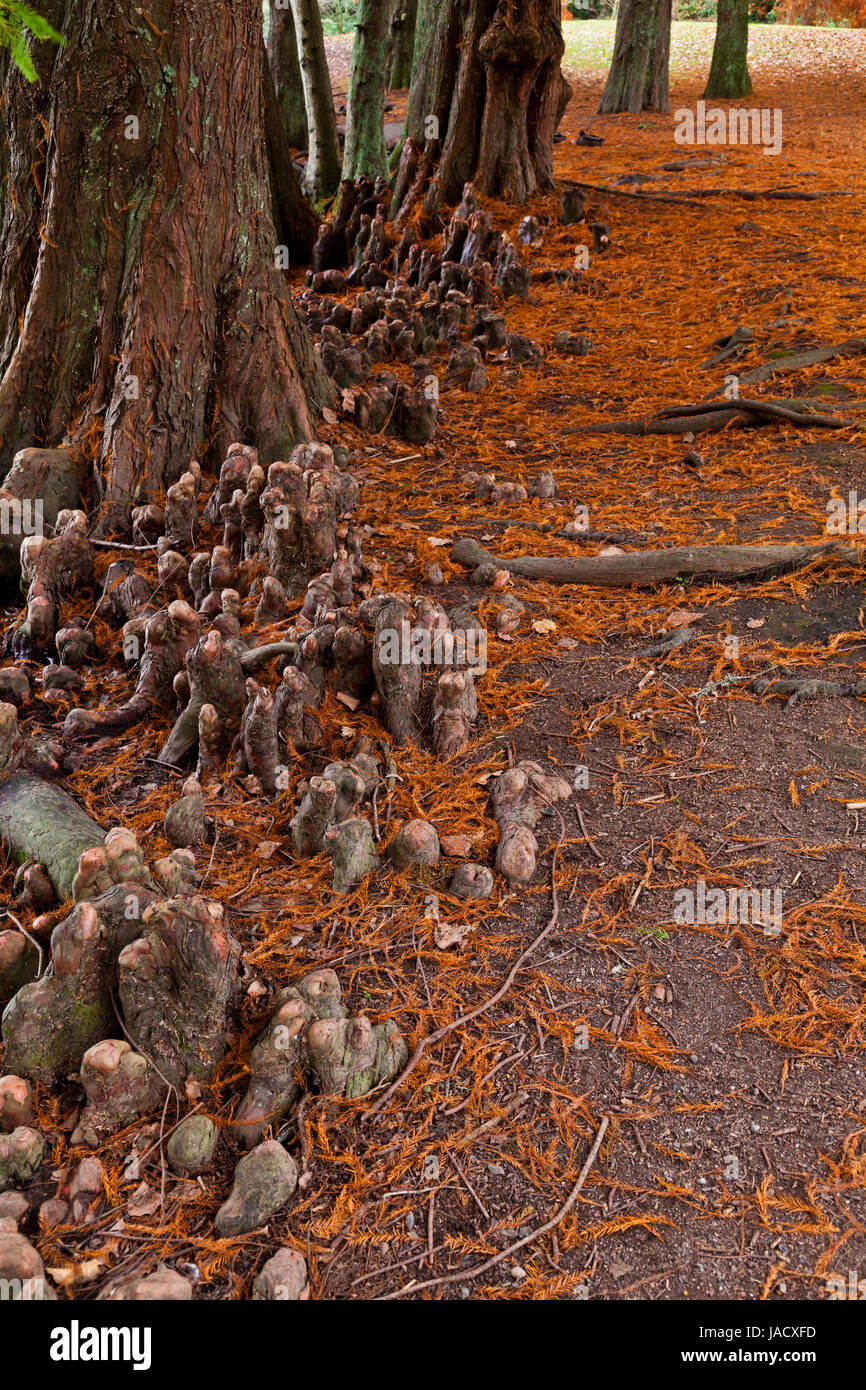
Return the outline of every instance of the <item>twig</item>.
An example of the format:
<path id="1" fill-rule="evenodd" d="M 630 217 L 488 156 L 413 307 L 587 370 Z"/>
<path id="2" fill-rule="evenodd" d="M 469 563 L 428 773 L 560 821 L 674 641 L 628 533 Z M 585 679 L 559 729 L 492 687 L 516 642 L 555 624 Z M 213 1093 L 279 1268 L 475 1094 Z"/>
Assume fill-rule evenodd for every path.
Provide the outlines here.
<path id="1" fill-rule="evenodd" d="M 560 815 L 562 830 L 561 837 L 554 849 L 551 866 L 551 881 L 553 901 L 553 910 L 547 924 L 535 939 L 520 955 L 501 986 L 491 997 L 472 1010 L 420 1040 L 405 1069 L 383 1093 L 367 1113 L 367 1117 L 380 1111 L 413 1071 L 428 1048 L 457 1029 L 466 1025 L 493 1007 L 504 997 L 525 962 L 540 946 L 557 924 L 559 916 L 559 903 L 555 877 L 559 851 L 565 837 L 565 828 Z"/>
<path id="2" fill-rule="evenodd" d="M 382 1296 L 375 1301 L 390 1301 L 409 1293 L 416 1293 L 426 1289 L 454 1282 L 476 1278 L 526 1246 L 557 1227 L 572 1209 L 594 1163 L 609 1124 L 609 1117 L 605 1116 L 601 1121 L 591 1149 L 578 1178 L 562 1206 L 549 1221 L 479 1265 L 419 1283 L 413 1282 L 390 1294 Z"/>
<path id="3" fill-rule="evenodd" d="M 17 929 L 34 947 L 37 951 L 38 955 L 38 961 L 37 980 L 43 972 L 44 954 L 43 949 L 38 940 L 27 931 L 14 913 L 7 909 L 4 911 L 3 915 L 12 921 Z"/>

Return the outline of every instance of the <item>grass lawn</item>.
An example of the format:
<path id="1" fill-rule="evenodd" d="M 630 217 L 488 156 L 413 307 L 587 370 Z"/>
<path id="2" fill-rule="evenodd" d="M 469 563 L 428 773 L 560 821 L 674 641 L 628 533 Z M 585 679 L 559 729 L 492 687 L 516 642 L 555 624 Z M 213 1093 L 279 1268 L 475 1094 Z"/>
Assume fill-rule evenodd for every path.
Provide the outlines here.
<path id="1" fill-rule="evenodd" d="M 797 68 L 807 70 L 815 64 L 816 53 L 822 66 L 859 69 L 861 75 L 866 69 L 866 30 L 777 25 L 750 25 L 749 60 L 753 79 L 779 75 L 780 69 Z M 566 45 L 563 67 L 576 75 L 593 77 L 606 74 L 613 53 L 615 22 L 610 20 L 567 21 L 563 27 Z M 673 79 L 709 73 L 715 33 L 715 22 L 673 22 L 671 49 L 671 74 Z"/>

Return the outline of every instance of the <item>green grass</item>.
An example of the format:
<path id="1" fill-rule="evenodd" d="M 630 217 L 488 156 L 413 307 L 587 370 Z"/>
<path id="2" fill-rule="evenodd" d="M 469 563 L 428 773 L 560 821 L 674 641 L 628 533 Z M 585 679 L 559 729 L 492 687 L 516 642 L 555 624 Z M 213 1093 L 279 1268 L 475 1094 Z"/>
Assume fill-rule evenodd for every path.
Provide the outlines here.
<path id="1" fill-rule="evenodd" d="M 758 71 L 764 63 L 770 70 L 784 64 L 787 53 L 800 57 L 829 40 L 837 49 L 846 32 L 853 36 L 863 31 L 777 25 L 751 25 L 749 36 L 749 61 Z M 566 48 L 562 63 L 565 70 L 576 74 L 605 75 L 611 62 L 615 35 L 614 19 L 566 22 L 563 26 Z M 672 24 L 670 71 L 673 78 L 705 76 L 709 71 L 715 34 L 715 23 L 703 21 L 677 21 Z"/>

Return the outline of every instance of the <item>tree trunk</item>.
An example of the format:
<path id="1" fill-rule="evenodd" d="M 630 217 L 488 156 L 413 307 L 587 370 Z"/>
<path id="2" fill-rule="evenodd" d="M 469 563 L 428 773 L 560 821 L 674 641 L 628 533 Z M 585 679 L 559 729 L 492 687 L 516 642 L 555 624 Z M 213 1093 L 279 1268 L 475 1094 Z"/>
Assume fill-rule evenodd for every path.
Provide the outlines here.
<path id="1" fill-rule="evenodd" d="M 397 0 L 391 20 L 391 59 L 388 86 L 393 89 L 409 88 L 412 77 L 417 13 L 419 0 Z"/>
<path id="2" fill-rule="evenodd" d="M 389 33 L 390 13 L 394 0 L 360 0 L 352 54 L 342 178 L 354 182 L 362 178 L 388 178 L 388 164 L 384 133 L 384 97 Z"/>
<path id="3" fill-rule="evenodd" d="M 38 245 L 21 321 L 0 380 L 0 457 L 7 461 L 22 445 L 63 440 L 92 463 L 102 531 L 124 527 L 133 501 L 156 500 L 196 455 L 222 456 L 235 439 L 255 443 L 267 463 L 312 435 L 311 401 L 331 395 L 275 266 L 275 232 L 262 118 L 262 27 L 259 0 L 214 7 L 199 0 L 154 0 L 144 23 L 132 0 L 70 1 L 64 8 L 67 43 L 52 55 L 45 163 L 38 184 Z M 32 120 L 19 132 L 11 122 L 10 168 L 31 164 Z M 0 260 L 5 267 L 20 240 L 14 207 L 6 222 Z"/>
<path id="4" fill-rule="evenodd" d="M 735 99 L 751 93 L 752 89 L 747 60 L 749 12 L 749 0 L 718 0 L 717 23 L 711 67 L 704 98 Z"/>
<path id="5" fill-rule="evenodd" d="M 669 107 L 669 59 L 671 24 L 671 0 L 620 0 L 613 58 L 598 110 L 600 115 L 625 111 L 636 113 L 645 110 L 667 111 Z"/>
<path id="6" fill-rule="evenodd" d="M 21 862 L 31 859 L 44 867 L 61 902 L 70 899 L 79 858 L 86 850 L 102 844 L 106 834 L 63 789 L 36 776 L 24 772 L 10 774 L 0 782 L 0 838 L 13 857 Z"/>
<path id="7" fill-rule="evenodd" d="M 407 119 L 407 136 L 424 155 L 422 163 L 431 166 L 442 145 L 437 175 L 440 201 L 455 204 L 466 181 L 473 179 L 479 193 L 524 201 L 537 191 L 552 188 L 553 136 L 571 91 L 558 68 L 564 48 L 558 0 L 447 0 L 438 7 L 429 2 L 419 8 L 416 51 L 424 55 L 416 64 Z M 399 207 L 411 180 L 408 171 L 398 178 L 394 201 Z"/>
<path id="8" fill-rule="evenodd" d="M 263 47 L 262 70 L 263 92 L 263 113 L 275 226 L 280 245 L 288 255 L 290 263 L 308 264 L 318 235 L 319 223 L 317 216 L 304 197 L 286 136 L 283 120 L 266 52 Z"/>
<path id="9" fill-rule="evenodd" d="M 318 0 L 290 0 L 295 25 L 307 118 L 309 147 L 305 186 L 308 196 L 317 204 L 333 196 L 340 183 L 340 155 L 338 133 Z"/>
<path id="10" fill-rule="evenodd" d="M 269 29 L 267 47 L 269 65 L 287 143 L 292 149 L 306 149 L 308 141 L 306 111 L 295 24 L 289 0 L 269 0 Z"/>

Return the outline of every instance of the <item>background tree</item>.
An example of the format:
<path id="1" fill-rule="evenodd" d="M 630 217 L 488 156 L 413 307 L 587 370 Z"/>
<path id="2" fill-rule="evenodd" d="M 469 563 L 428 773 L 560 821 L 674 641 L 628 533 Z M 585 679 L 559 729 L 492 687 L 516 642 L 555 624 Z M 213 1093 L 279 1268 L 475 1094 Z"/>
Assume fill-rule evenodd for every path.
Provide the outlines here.
<path id="1" fill-rule="evenodd" d="M 305 180 L 305 189 L 314 202 L 318 203 L 332 196 L 339 184 L 341 167 L 339 141 L 321 18 L 318 0 L 290 0 L 296 32 L 308 128 L 308 157 Z"/>
<path id="2" fill-rule="evenodd" d="M 423 3 L 419 9 L 416 51 L 422 55 L 415 63 L 407 123 L 407 137 L 398 174 L 394 202 L 399 205 L 416 179 L 430 171 L 441 152 L 436 175 L 440 199 L 449 204 L 458 200 L 463 183 L 473 178 L 479 191 L 489 196 L 503 196 L 523 202 L 538 190 L 553 187 L 553 137 L 571 90 L 559 71 L 564 48 L 559 0 L 443 0 L 442 4 Z"/>
<path id="3" fill-rule="evenodd" d="M 391 19 L 391 56 L 388 86 L 394 89 L 409 88 L 412 76 L 418 0 L 397 0 Z"/>
<path id="4" fill-rule="evenodd" d="M 732 99 L 744 96 L 752 91 L 747 58 L 749 23 L 749 0 L 718 0 L 716 32 L 710 73 L 704 94 L 704 98 Z"/>
<path id="5" fill-rule="evenodd" d="M 345 181 L 388 176 L 388 164 L 384 133 L 384 99 L 391 16 L 394 0 L 360 0 L 352 52 L 342 176 Z"/>
<path id="6" fill-rule="evenodd" d="M 14 262 L 0 310 L 0 459 L 5 467 L 21 446 L 62 441 L 90 464 L 103 529 L 125 525 L 132 501 L 156 497 L 198 455 L 223 456 L 231 440 L 254 442 L 268 462 L 312 435 L 316 403 L 330 399 L 330 390 L 275 265 L 277 238 L 263 126 L 263 38 L 260 0 L 239 0 L 218 8 L 197 0 L 151 0 L 145 24 L 133 0 L 47 0 L 45 15 L 66 37 L 66 47 L 32 50 L 42 81 L 35 104 L 21 74 L 9 72 L 3 99 L 8 116 L 10 187 L 4 215 L 0 264 Z M 16 196 L 28 178 L 36 186 L 36 200 Z M 44 139 L 33 138 L 44 119 Z"/>
<path id="7" fill-rule="evenodd" d="M 269 0 L 269 24 L 267 46 L 268 60 L 287 143 L 292 149 L 306 149 L 308 142 L 307 117 L 295 26 L 290 0 Z"/>
<path id="8" fill-rule="evenodd" d="M 613 59 L 598 109 L 599 115 L 625 111 L 636 113 L 645 110 L 667 111 L 669 107 L 669 60 L 671 29 L 671 0 L 620 0 L 617 21 Z"/>

